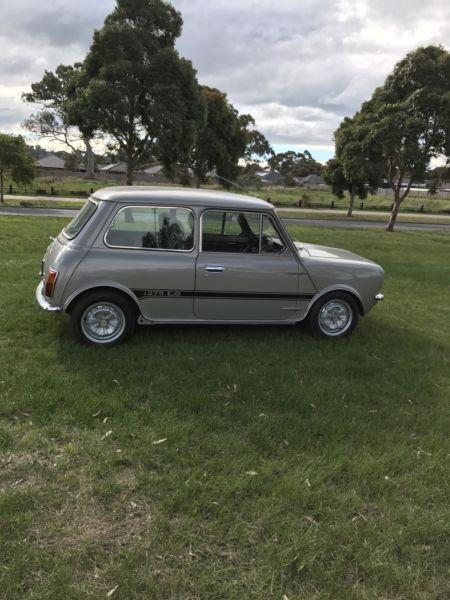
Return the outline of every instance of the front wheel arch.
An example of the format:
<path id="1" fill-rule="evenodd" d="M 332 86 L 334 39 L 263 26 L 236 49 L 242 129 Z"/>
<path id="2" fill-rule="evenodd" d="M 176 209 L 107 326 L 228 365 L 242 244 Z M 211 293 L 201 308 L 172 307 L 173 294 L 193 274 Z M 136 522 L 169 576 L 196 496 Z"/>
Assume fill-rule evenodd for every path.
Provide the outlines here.
<path id="1" fill-rule="evenodd" d="M 305 318 L 303 321 L 309 330 L 313 335 L 333 339 L 345 337 L 350 334 L 354 330 L 358 323 L 360 315 L 363 315 L 361 302 L 355 295 L 345 290 L 333 290 L 319 296 L 311 305 Z M 321 325 L 319 325 L 319 314 L 322 308 L 328 303 L 332 303 L 333 299 L 337 301 L 342 300 L 342 304 L 347 305 L 348 311 L 347 311 L 351 318 L 350 323 L 341 333 L 331 333 L 331 329 L 326 333 Z"/>
<path id="2" fill-rule="evenodd" d="M 349 295 L 356 304 L 358 308 L 359 316 L 364 316 L 366 313 L 361 298 L 353 291 L 348 289 L 342 288 L 337 288 L 335 289 L 327 290 L 314 297 L 309 305 L 303 320 L 307 320 L 308 315 L 315 304 L 324 297 L 330 294 L 335 293 L 341 293 Z"/>

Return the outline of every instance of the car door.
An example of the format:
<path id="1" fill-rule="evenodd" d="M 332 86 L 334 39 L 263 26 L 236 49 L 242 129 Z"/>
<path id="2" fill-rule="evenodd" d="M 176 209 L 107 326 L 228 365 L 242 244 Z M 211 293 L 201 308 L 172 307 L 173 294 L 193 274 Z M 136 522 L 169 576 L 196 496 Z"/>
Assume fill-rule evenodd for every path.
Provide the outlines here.
<path id="1" fill-rule="evenodd" d="M 295 321 L 301 310 L 299 299 L 299 273 L 303 269 L 278 231 L 270 215 L 255 212 L 206 210 L 202 215 L 201 224 L 201 247 L 196 263 L 196 275 L 194 309 L 195 316 L 200 319 L 220 321 Z"/>
<path id="2" fill-rule="evenodd" d="M 97 258 L 93 255 L 90 259 L 91 267 L 101 279 L 116 281 L 132 291 L 138 298 L 143 316 L 152 320 L 169 321 L 192 320 L 196 256 L 194 240 L 194 215 L 193 210 L 183 207 L 138 205 L 121 208 L 115 216 L 104 238 L 106 247 Z"/>

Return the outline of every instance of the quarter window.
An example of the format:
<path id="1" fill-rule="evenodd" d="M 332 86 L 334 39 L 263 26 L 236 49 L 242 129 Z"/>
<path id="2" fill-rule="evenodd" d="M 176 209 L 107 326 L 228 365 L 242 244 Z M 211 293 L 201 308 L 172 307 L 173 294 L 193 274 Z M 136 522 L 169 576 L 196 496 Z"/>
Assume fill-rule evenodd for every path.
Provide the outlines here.
<path id="1" fill-rule="evenodd" d="M 183 208 L 157 207 L 144 206 L 140 207 L 132 206 L 120 209 L 105 237 L 106 244 L 115 247 L 188 251 L 193 250 L 194 242 L 194 215 L 190 210 Z"/>
<path id="2" fill-rule="evenodd" d="M 92 200 L 88 200 L 79 212 L 63 231 L 66 238 L 70 239 L 74 239 L 88 222 L 91 218 L 95 212 L 97 208 L 97 203 Z"/>

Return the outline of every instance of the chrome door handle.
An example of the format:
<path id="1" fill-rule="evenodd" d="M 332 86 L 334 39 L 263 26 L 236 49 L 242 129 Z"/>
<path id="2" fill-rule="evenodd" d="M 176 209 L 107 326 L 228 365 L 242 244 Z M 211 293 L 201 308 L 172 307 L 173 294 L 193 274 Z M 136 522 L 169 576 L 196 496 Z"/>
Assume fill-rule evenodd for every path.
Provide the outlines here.
<path id="1" fill-rule="evenodd" d="M 205 269 L 207 272 L 218 273 L 222 272 L 224 271 L 224 267 L 220 265 L 206 265 Z"/>

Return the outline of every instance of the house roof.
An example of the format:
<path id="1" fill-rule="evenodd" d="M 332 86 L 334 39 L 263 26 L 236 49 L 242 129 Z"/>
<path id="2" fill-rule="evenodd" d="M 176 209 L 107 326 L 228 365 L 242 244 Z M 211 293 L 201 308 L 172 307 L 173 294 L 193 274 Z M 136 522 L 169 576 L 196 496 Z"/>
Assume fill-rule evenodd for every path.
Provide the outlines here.
<path id="1" fill-rule="evenodd" d="M 65 161 L 59 157 L 55 155 L 50 155 L 36 161 L 37 167 L 45 168 L 58 169 L 65 169 Z"/>
<path id="2" fill-rule="evenodd" d="M 163 166 L 161 165 L 157 165 L 155 166 L 149 167 L 145 169 L 144 170 L 143 172 L 149 175 L 156 175 L 161 174 L 163 170 Z"/>
<path id="3" fill-rule="evenodd" d="M 270 182 L 277 181 L 281 178 L 281 174 L 276 170 L 272 170 L 274 171 L 264 171 L 256 172 L 255 175 L 258 178 L 264 181 Z"/>
<path id="4" fill-rule="evenodd" d="M 104 172 L 109 172 L 120 173 L 122 174 L 127 172 L 127 166 L 125 162 L 117 162 L 119 163 L 115 163 L 107 165 L 98 170 Z"/>
<path id="5" fill-rule="evenodd" d="M 295 181 L 300 184 L 314 184 L 318 185 L 323 184 L 325 183 L 323 179 L 319 176 L 314 174 L 310 174 L 310 175 L 300 178 L 294 178 Z"/>

